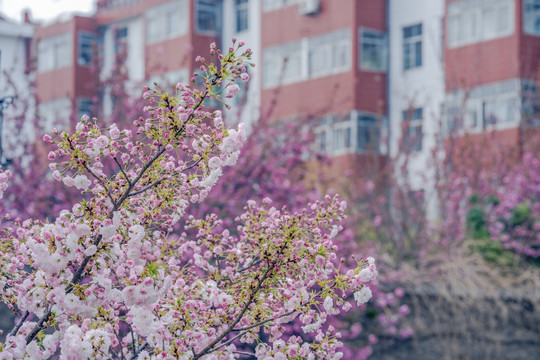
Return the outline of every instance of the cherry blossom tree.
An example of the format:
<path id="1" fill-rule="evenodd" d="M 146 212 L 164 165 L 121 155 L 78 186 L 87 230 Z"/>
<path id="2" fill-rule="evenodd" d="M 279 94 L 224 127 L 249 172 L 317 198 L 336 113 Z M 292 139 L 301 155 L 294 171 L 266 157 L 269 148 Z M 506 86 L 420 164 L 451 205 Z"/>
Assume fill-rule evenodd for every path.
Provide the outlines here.
<path id="1" fill-rule="evenodd" d="M 365 284 L 377 277 L 374 258 L 358 259 L 355 269 L 342 271 L 334 240 L 341 228 L 346 204 L 336 196 L 313 202 L 296 212 L 275 208 L 267 197 L 260 203 L 248 201 L 233 233 L 222 227 L 222 221 L 216 214 L 197 219 L 189 214 L 189 205 L 204 201 L 223 173 L 223 168 L 236 163 L 246 136 L 242 124 L 235 129 L 226 127 L 219 111 L 207 112 L 203 103 L 209 99 L 219 100 L 235 96 L 252 54 L 239 41 L 225 55 L 212 44 L 210 62 L 200 57 L 202 86 L 178 84 L 175 97 L 156 89 L 148 89 L 143 96 L 152 103 L 145 108 L 146 118 L 134 121 L 137 130 L 121 129 L 115 124 L 104 127 L 84 116 L 73 133 L 55 131 L 43 139 L 56 147 L 49 154 L 54 179 L 82 192 L 84 199 L 65 211 L 52 223 L 33 220 L 11 221 L 6 216 L 0 239 L 0 297 L 19 317 L 0 349 L 3 359 L 47 359 L 59 351 L 61 359 L 228 359 L 234 357 L 332 359 L 341 359 L 339 336 L 332 327 L 323 326 L 329 317 L 352 308 L 347 299 L 351 293 L 358 304 L 365 304 L 373 294 Z M 284 324 L 298 318 L 303 324 L 302 331 L 315 334 L 313 343 L 296 336 L 284 337 Z M 269 335 L 268 342 L 257 344 L 253 353 L 238 350 L 236 343 L 252 343 L 258 340 L 260 331 Z M 195 228 L 196 236 L 170 234 L 174 226 L 187 217 L 186 229 Z M 1 188 L 5 193 L 10 172 L 0 175 Z M 105 161 L 116 163 L 116 172 L 106 173 Z"/>

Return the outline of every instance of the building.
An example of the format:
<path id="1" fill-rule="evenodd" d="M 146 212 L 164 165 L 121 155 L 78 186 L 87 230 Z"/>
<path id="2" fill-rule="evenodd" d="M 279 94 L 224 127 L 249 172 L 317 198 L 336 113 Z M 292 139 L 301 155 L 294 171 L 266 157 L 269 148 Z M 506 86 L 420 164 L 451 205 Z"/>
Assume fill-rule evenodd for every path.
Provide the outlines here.
<path id="1" fill-rule="evenodd" d="M 46 123 L 46 128 L 56 127 L 66 128 L 84 113 L 94 115 L 98 114 L 108 116 L 113 112 L 116 94 L 111 84 L 112 78 L 123 72 L 121 79 L 130 96 L 136 97 L 141 95 L 143 86 L 157 81 L 161 86 L 174 86 L 179 82 L 188 83 L 197 66 L 194 54 L 208 54 L 208 43 L 219 42 L 221 27 L 221 2 L 209 0 L 109 0 L 97 2 L 97 11 L 93 17 L 84 17 L 73 15 L 58 19 L 53 23 L 37 27 L 34 39 L 37 58 L 37 71 L 36 80 L 39 113 Z"/>
<path id="2" fill-rule="evenodd" d="M 501 135 L 505 140 L 518 138 L 525 118 L 528 124 L 539 123 L 537 85 L 540 54 L 540 0 L 181 0 L 98 0 L 94 16 L 85 18 L 76 16 L 36 28 L 37 64 L 36 81 L 40 113 L 51 127 L 54 119 L 79 116 L 98 104 L 103 104 L 103 114 L 108 116 L 114 109 L 115 95 L 106 80 L 120 63 L 125 69 L 125 80 L 135 97 L 143 85 L 155 81 L 168 85 L 189 81 L 192 73 L 197 70 L 194 56 L 208 54 L 208 46 L 212 41 L 226 48 L 232 36 L 243 40 L 254 50 L 256 67 L 251 71 L 246 95 L 233 99 L 233 114 L 247 121 L 263 116 L 277 122 L 304 119 L 316 131 L 321 150 L 340 158 L 344 164 L 361 166 L 369 158 L 407 158 L 411 184 L 419 190 L 433 188 L 425 179 L 434 175 L 425 171 L 427 162 L 445 134 L 480 133 L 492 129 L 513 135 Z M 97 79 L 88 64 L 97 52 L 99 56 Z M 68 115 L 69 103 L 76 107 Z"/>
<path id="3" fill-rule="evenodd" d="M 34 39 L 37 62 L 35 79 L 36 85 L 37 108 L 42 127 L 47 131 L 55 127 L 59 129 L 68 129 L 74 126 L 75 120 L 86 113 L 91 113 L 92 99 L 95 94 L 93 75 L 93 44 L 97 36 L 96 28 L 94 19 L 75 15 L 65 15 L 52 24 L 40 25 L 36 27 Z"/>
<path id="4" fill-rule="evenodd" d="M 367 1 L 345 0 L 338 2 L 327 0 L 314 1 L 264 1 L 261 16 L 261 45 L 263 57 L 263 73 L 261 97 L 261 110 L 273 118 L 280 119 L 306 116 L 323 120 L 318 129 L 321 149 L 335 155 L 380 151 L 379 133 L 387 113 L 386 93 L 387 81 L 387 47 L 386 4 L 385 0 Z"/>
<path id="5" fill-rule="evenodd" d="M 497 130 L 505 140 L 516 139 L 523 121 L 532 120 L 537 123 L 538 107 L 536 97 L 537 83 L 540 67 L 540 0 L 503 0 L 481 1 L 462 0 L 458 1 L 447 0 L 445 4 L 446 12 L 445 63 L 446 73 L 446 99 L 448 115 L 447 131 L 463 131 L 478 133 L 487 130 Z"/>
<path id="6" fill-rule="evenodd" d="M 30 47 L 35 27 L 30 23 L 29 15 L 25 13 L 25 22 L 21 24 L 11 21 L 0 16 L 0 165 L 4 165 L 7 158 L 12 158 L 14 148 L 16 144 L 12 143 L 15 138 L 2 135 L 12 133 L 23 133 L 31 135 L 21 130 L 24 125 L 24 120 L 28 116 L 27 110 L 33 111 L 35 105 L 30 99 L 32 76 L 30 69 Z"/>

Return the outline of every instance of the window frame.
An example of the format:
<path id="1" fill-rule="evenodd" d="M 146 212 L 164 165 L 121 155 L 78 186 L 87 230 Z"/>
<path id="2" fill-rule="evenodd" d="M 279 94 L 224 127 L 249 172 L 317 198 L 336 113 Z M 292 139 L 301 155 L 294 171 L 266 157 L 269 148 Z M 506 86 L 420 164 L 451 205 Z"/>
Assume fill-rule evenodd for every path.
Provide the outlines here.
<path id="1" fill-rule="evenodd" d="M 166 3 L 148 8 L 145 14 L 146 20 L 146 44 L 152 44 L 168 40 L 169 39 L 185 35 L 188 31 L 188 18 L 185 11 L 181 11 L 187 7 L 187 0 L 179 0 Z M 174 27 L 176 24 L 177 28 Z"/>
<path id="2" fill-rule="evenodd" d="M 78 48 L 77 57 L 77 64 L 80 66 L 91 66 L 92 62 L 92 59 L 94 55 L 94 48 L 97 43 L 97 35 L 91 32 L 85 31 L 78 31 L 77 38 L 77 50 Z M 89 54 L 89 59 L 85 63 L 83 54 L 86 52 L 88 56 Z M 86 37 L 86 40 L 90 42 L 84 45 L 83 38 Z"/>
<path id="3" fill-rule="evenodd" d="M 350 29 L 344 28 L 320 35 L 301 39 L 297 41 L 287 43 L 266 48 L 263 52 L 263 88 L 267 89 L 280 85 L 286 85 L 302 81 L 306 81 L 322 77 L 346 72 L 351 70 L 352 64 L 352 37 Z M 326 59 L 327 66 L 323 66 L 319 69 L 313 70 L 312 62 L 314 54 L 319 54 Z M 284 67 L 283 67 L 285 59 L 288 59 Z"/>
<path id="4" fill-rule="evenodd" d="M 220 33 L 221 24 L 221 20 L 219 16 L 220 12 L 220 3 L 216 1 L 210 0 L 196 0 L 196 9 L 194 14 L 197 33 L 202 34 L 209 34 L 214 35 Z M 213 14 L 215 18 L 215 28 L 211 29 L 201 28 L 200 13 L 206 13 Z"/>
<path id="5" fill-rule="evenodd" d="M 73 46 L 73 37 L 71 33 L 64 33 L 52 37 L 41 39 L 38 43 L 38 53 L 37 57 L 38 63 L 38 73 L 42 73 L 51 71 L 71 66 L 73 63 L 73 54 L 72 50 Z M 61 54 L 61 49 L 65 49 L 63 54 Z"/>
<path id="6" fill-rule="evenodd" d="M 356 121 L 356 142 L 355 146 L 356 152 L 373 152 L 378 153 L 380 150 L 380 130 L 377 121 L 377 119 L 374 115 L 358 114 Z M 360 140 L 361 136 L 367 134 L 369 138 L 367 141 Z"/>
<path id="7" fill-rule="evenodd" d="M 303 41 L 297 41 L 265 49 L 263 53 L 263 86 L 266 88 L 270 88 L 279 85 L 285 85 L 297 82 L 303 80 L 302 72 L 303 64 L 302 57 L 303 51 Z M 291 69 L 292 59 L 299 61 L 299 68 L 295 70 Z"/>
<path id="8" fill-rule="evenodd" d="M 523 33 L 529 35 L 536 36 L 540 36 L 540 0 L 523 0 L 523 14 L 522 12 L 523 19 Z M 530 19 L 528 22 L 527 13 L 528 9 L 526 9 L 530 6 L 534 7 L 538 6 L 538 9 L 534 10 L 534 21 L 531 28 L 529 25 L 531 23 Z M 536 26 L 539 28 L 536 30 Z"/>
<path id="9" fill-rule="evenodd" d="M 249 0 L 234 0 L 235 12 L 235 32 L 240 33 L 249 30 Z"/>
<path id="10" fill-rule="evenodd" d="M 403 55 L 403 70 L 405 71 L 414 69 L 422 67 L 423 63 L 423 35 L 424 31 L 422 22 L 411 25 L 402 27 Z M 409 29 L 413 29 L 418 27 L 421 31 L 417 34 L 414 34 L 410 36 L 406 36 L 405 32 Z M 418 56 L 418 46 L 420 49 L 420 56 Z M 409 51 L 407 56 L 407 48 Z"/>
<path id="11" fill-rule="evenodd" d="M 405 151 L 410 152 L 421 152 L 423 148 L 423 139 L 424 135 L 423 130 L 424 108 L 418 107 L 420 108 L 410 108 L 402 112 L 402 121 L 403 125 L 402 130 L 403 144 Z"/>
<path id="12" fill-rule="evenodd" d="M 387 72 L 388 66 L 388 37 L 385 32 L 362 27 L 359 30 L 359 36 L 360 44 L 359 49 L 360 53 L 358 56 L 359 62 L 359 66 L 361 70 L 369 71 L 382 72 Z M 375 50 L 376 51 L 380 51 L 381 60 L 381 64 L 378 66 L 371 66 L 367 64 L 364 60 L 364 55 L 368 52 L 364 49 L 366 45 L 373 45 Z M 368 41 L 366 42 L 365 34 L 377 35 L 377 36 L 381 35 L 381 38 L 377 39 L 369 39 L 373 42 Z"/>
<path id="13" fill-rule="evenodd" d="M 499 0 L 489 3 L 480 3 L 480 5 L 476 5 L 469 0 L 462 0 L 462 1 L 449 4 L 447 11 L 447 37 L 446 42 L 449 48 L 454 48 L 483 42 L 510 36 L 515 32 L 515 7 L 513 1 L 507 0 Z M 492 13 L 493 19 L 487 20 L 488 13 Z M 475 19 L 474 23 L 466 21 L 471 18 Z M 499 28 L 504 23 L 505 27 Z"/>
<path id="14" fill-rule="evenodd" d="M 517 119 L 519 119 L 519 113 L 521 100 L 515 97 L 515 94 L 507 93 L 494 96 L 483 97 L 480 101 L 481 111 L 480 125 L 482 129 L 499 128 L 509 126 L 516 123 Z M 486 109 L 487 105 L 494 106 L 496 111 L 492 110 L 490 114 L 487 113 Z M 506 113 L 502 116 L 496 113 L 503 108 Z M 488 120 L 488 114 L 491 117 Z M 490 120 L 492 116 L 493 120 Z"/>
<path id="15" fill-rule="evenodd" d="M 114 53 L 117 54 L 121 52 L 122 51 L 128 51 L 127 46 L 128 48 L 129 36 L 129 25 L 126 24 L 114 29 L 113 33 L 114 49 Z"/>
<path id="16" fill-rule="evenodd" d="M 77 117 L 78 115 L 77 122 L 81 119 L 83 115 L 88 115 L 91 119 L 94 115 L 92 109 L 94 105 L 93 101 L 89 98 L 80 97 L 78 98 L 77 99 Z"/>
<path id="17" fill-rule="evenodd" d="M 315 128 L 315 132 L 317 139 L 318 150 L 323 153 L 334 156 L 350 153 L 380 153 L 380 134 L 379 121 L 377 115 L 369 113 L 359 112 L 354 110 L 344 116 L 335 114 L 324 116 L 321 120 L 320 125 Z M 368 134 L 369 139 L 366 141 L 359 141 L 364 134 Z"/>
<path id="18" fill-rule="evenodd" d="M 352 61 L 351 46 L 352 37 L 350 33 L 349 29 L 340 29 L 321 35 L 307 38 L 307 69 L 308 79 L 312 79 L 340 73 L 345 72 L 350 70 Z M 314 70 L 313 63 L 316 54 L 323 55 L 327 64 L 319 69 Z M 344 54 L 345 63 L 341 64 L 337 57 L 339 50 L 344 50 Z"/>

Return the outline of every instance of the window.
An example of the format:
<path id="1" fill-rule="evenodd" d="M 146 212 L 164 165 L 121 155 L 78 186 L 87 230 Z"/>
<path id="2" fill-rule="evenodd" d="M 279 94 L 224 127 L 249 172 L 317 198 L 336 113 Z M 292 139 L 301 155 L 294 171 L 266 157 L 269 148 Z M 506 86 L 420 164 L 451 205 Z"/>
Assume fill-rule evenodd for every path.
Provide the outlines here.
<path id="1" fill-rule="evenodd" d="M 350 67 L 350 33 L 348 29 L 344 29 L 324 34 L 324 35 L 313 37 L 308 39 L 308 70 L 310 78 L 319 77 L 348 70 Z"/>
<path id="2" fill-rule="evenodd" d="M 471 0 L 463 0 L 449 4 L 448 9 L 448 47 L 457 47 L 494 39 L 510 35 L 513 33 L 514 23 L 514 3 L 510 0 L 492 0 L 488 2 L 479 2 Z"/>
<path id="3" fill-rule="evenodd" d="M 449 107 L 446 112 L 446 134 L 450 135 L 455 133 L 459 131 L 463 128 L 463 112 L 460 107 Z"/>
<path id="4" fill-rule="evenodd" d="M 360 114 L 353 110 L 349 115 L 344 118 L 336 115 L 327 116 L 323 120 L 321 124 L 316 130 L 319 147 L 320 151 L 328 154 L 337 155 L 354 152 L 360 153 L 369 152 L 379 152 L 379 142 L 380 132 L 377 123 L 376 117 L 368 114 Z"/>
<path id="5" fill-rule="evenodd" d="M 197 0 L 197 30 L 200 32 L 217 32 L 219 29 L 219 22 L 218 16 L 219 12 L 218 3 L 214 1 L 210 0 Z"/>
<path id="6" fill-rule="evenodd" d="M 387 55 L 386 35 L 381 32 L 365 29 L 360 29 L 361 33 L 359 37 L 361 39 L 360 54 L 360 68 L 364 70 L 382 71 L 386 71 L 387 62 L 386 53 Z"/>
<path id="7" fill-rule="evenodd" d="M 422 66 L 422 24 L 412 25 L 414 26 L 403 27 L 403 64 L 404 70 L 406 70 Z"/>
<path id="8" fill-rule="evenodd" d="M 422 142 L 423 134 L 422 130 L 423 108 L 413 108 L 415 109 L 410 109 L 403 112 L 403 145 L 405 150 L 410 152 L 412 151 L 416 152 L 422 150 Z"/>
<path id="9" fill-rule="evenodd" d="M 489 126 L 504 123 L 510 123 L 515 121 L 516 117 L 516 113 L 518 109 L 517 99 L 513 98 L 508 98 L 504 99 L 499 98 L 495 99 L 490 99 L 482 102 L 482 127 L 485 128 Z"/>
<path id="10" fill-rule="evenodd" d="M 322 153 L 327 153 L 328 150 L 327 147 L 326 131 L 323 131 L 318 134 L 319 147 L 319 151 Z"/>
<path id="11" fill-rule="evenodd" d="M 263 86 L 268 87 L 275 86 L 279 84 L 287 84 L 295 82 L 343 72 L 349 70 L 351 65 L 351 37 L 349 29 L 342 29 L 317 36 L 265 49 L 263 56 Z"/>
<path id="12" fill-rule="evenodd" d="M 71 99 L 67 98 L 62 98 L 39 104 L 38 107 L 38 116 L 40 120 L 40 124 L 44 129 L 48 131 L 54 127 L 58 128 L 60 130 L 65 130 L 69 129 L 69 120 L 71 116 L 72 104 Z"/>
<path id="13" fill-rule="evenodd" d="M 95 43 L 96 37 L 94 34 L 80 31 L 78 38 L 78 64 L 84 66 L 90 66 L 93 54 L 93 47 Z"/>
<path id="14" fill-rule="evenodd" d="M 263 82 L 266 87 L 273 86 L 280 84 L 288 84 L 300 80 L 302 75 L 302 46 L 301 42 L 294 42 L 266 49 L 263 54 Z"/>
<path id="15" fill-rule="evenodd" d="M 146 26 L 147 43 L 154 43 L 185 34 L 187 33 L 187 22 L 186 11 L 184 11 L 187 7 L 186 0 L 180 0 L 149 8 L 146 13 Z"/>
<path id="16" fill-rule="evenodd" d="M 332 131 L 332 147 L 334 152 L 340 152 L 351 149 L 351 128 L 345 124 L 345 126 L 336 126 Z"/>
<path id="17" fill-rule="evenodd" d="M 540 35 L 540 0 L 524 0 L 523 11 L 523 31 L 528 34 Z"/>
<path id="18" fill-rule="evenodd" d="M 92 113 L 93 102 L 89 99 L 84 98 L 80 98 L 78 99 L 77 110 L 77 116 L 78 116 L 77 120 L 81 119 L 83 115 L 87 115 L 91 118 L 93 114 Z"/>
<path id="19" fill-rule="evenodd" d="M 249 5 L 248 0 L 235 0 L 236 25 L 236 32 L 240 32 L 244 31 L 248 29 L 248 17 Z"/>
<path id="20" fill-rule="evenodd" d="M 372 116 L 367 116 L 363 115 L 358 117 L 357 126 L 357 136 L 356 149 L 360 152 L 373 151 L 377 152 L 379 148 L 379 140 L 380 136 L 378 127 L 377 126 L 376 118 Z"/>
<path id="21" fill-rule="evenodd" d="M 158 84 L 162 88 L 170 88 L 174 89 L 178 83 L 187 84 L 189 81 L 188 71 L 185 67 L 177 70 L 173 71 L 166 72 L 160 75 L 150 77 L 146 82 L 147 86 L 154 88 L 154 82 Z"/>
<path id="22" fill-rule="evenodd" d="M 114 36 L 115 44 L 114 42 L 115 48 L 115 53 L 119 53 L 122 50 L 126 51 L 128 36 L 128 28 L 126 25 L 125 27 L 121 27 L 115 30 Z"/>
<path id="23" fill-rule="evenodd" d="M 38 72 L 44 72 L 68 66 L 72 63 L 72 39 L 71 34 L 68 33 L 40 40 L 38 44 Z"/>

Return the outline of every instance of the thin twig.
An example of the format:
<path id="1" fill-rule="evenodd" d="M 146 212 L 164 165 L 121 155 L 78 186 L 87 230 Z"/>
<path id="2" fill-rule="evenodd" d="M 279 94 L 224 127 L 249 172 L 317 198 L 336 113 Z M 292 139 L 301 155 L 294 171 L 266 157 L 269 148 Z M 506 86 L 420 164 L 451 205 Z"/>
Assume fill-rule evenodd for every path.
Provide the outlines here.
<path id="1" fill-rule="evenodd" d="M 161 179 L 157 180 L 153 183 L 149 185 L 148 185 L 140 190 L 130 193 L 129 197 L 139 195 L 137 194 L 143 193 L 150 189 L 150 188 L 154 187 L 158 185 L 162 182 L 164 181 L 164 179 Z"/>
<path id="2" fill-rule="evenodd" d="M 236 270 L 240 273 L 241 273 L 250 269 L 254 266 L 255 266 L 261 263 L 262 259 L 258 259 L 252 262 L 248 265 L 243 268 Z"/>
<path id="3" fill-rule="evenodd" d="M 87 165 L 86 162 L 84 162 L 82 163 L 85 168 L 93 177 L 97 179 L 106 191 L 107 195 L 111 201 L 113 203 L 114 203 L 114 199 L 110 191 L 103 180 L 93 172 L 90 169 Z"/>
<path id="4" fill-rule="evenodd" d="M 114 160 L 118 166 L 120 170 L 124 176 L 129 185 L 131 185 L 131 182 L 128 176 L 125 172 L 122 166 L 119 162 L 116 156 L 115 155 Z"/>
<path id="5" fill-rule="evenodd" d="M 255 357 L 256 354 L 254 353 L 250 353 L 242 351 L 234 351 L 232 352 L 240 355 L 244 355 L 248 356 Z"/>

